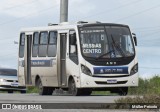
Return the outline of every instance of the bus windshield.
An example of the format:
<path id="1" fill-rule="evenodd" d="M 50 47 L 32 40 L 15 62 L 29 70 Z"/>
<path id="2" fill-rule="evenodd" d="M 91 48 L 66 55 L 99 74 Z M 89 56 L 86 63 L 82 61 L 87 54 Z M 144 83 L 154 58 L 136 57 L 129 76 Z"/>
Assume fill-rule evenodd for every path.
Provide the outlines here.
<path id="1" fill-rule="evenodd" d="M 134 56 L 135 52 L 133 42 L 130 31 L 128 27 L 120 26 L 91 26 L 89 27 L 81 27 L 79 28 L 80 34 L 80 40 L 81 48 L 83 56 L 97 59 L 104 58 L 118 58 L 129 57 Z"/>

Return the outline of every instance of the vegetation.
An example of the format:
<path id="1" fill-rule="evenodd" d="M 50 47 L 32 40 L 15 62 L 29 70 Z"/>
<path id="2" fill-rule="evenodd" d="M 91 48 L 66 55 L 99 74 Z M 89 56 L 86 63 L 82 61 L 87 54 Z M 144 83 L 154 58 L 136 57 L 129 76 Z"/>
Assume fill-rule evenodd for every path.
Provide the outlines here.
<path id="1" fill-rule="evenodd" d="M 160 94 L 160 76 L 154 76 L 153 78 L 149 79 L 145 79 L 139 78 L 139 86 L 135 88 L 129 88 L 129 93 L 127 94 L 134 95 L 138 95 L 153 94 Z"/>
<path id="2" fill-rule="evenodd" d="M 149 79 L 141 79 L 140 77 L 139 82 L 139 86 L 135 88 L 129 88 L 129 94 L 132 95 L 138 95 L 137 97 L 133 97 L 121 98 L 115 101 L 117 103 L 155 103 L 160 104 L 160 77 L 158 76 L 154 76 L 153 78 Z"/>
<path id="3" fill-rule="evenodd" d="M 27 93 L 38 93 L 38 88 L 36 87 L 30 86 L 32 87 L 27 87 Z"/>
<path id="4" fill-rule="evenodd" d="M 115 103 L 147 103 L 160 104 L 160 95 L 154 94 L 150 94 L 148 95 L 133 97 L 121 98 L 115 101 Z"/>

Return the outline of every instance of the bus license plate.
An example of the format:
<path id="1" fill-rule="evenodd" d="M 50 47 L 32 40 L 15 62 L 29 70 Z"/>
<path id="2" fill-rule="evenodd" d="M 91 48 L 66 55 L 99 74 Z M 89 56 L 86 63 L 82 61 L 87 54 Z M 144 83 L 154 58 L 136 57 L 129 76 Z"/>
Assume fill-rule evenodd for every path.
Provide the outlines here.
<path id="1" fill-rule="evenodd" d="M 11 86 L 14 87 L 18 87 L 19 84 L 17 83 L 11 83 Z"/>
<path id="2" fill-rule="evenodd" d="M 117 82 L 117 80 L 107 80 L 107 83 L 110 84 L 116 84 Z"/>

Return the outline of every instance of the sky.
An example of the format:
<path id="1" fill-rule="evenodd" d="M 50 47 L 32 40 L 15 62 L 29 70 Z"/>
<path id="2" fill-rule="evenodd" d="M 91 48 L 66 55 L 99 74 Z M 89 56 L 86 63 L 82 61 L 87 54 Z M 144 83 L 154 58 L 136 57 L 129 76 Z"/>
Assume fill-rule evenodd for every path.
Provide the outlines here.
<path id="1" fill-rule="evenodd" d="M 136 47 L 138 56 L 139 66 L 139 71 L 140 77 L 149 78 L 155 75 L 159 75 L 160 73 L 160 31 L 160 0 L 69 0 L 69 22 L 73 23 L 81 20 L 86 21 L 100 21 L 106 23 L 115 23 L 126 24 L 130 26 L 132 32 L 136 33 L 137 38 L 138 42 L 138 46 Z M 18 45 L 13 42 L 18 41 L 20 29 L 26 27 L 31 27 L 46 26 L 50 23 L 59 23 L 60 0 L 1 0 L 0 7 L 0 67 L 19 68 L 17 67 L 18 61 Z"/>

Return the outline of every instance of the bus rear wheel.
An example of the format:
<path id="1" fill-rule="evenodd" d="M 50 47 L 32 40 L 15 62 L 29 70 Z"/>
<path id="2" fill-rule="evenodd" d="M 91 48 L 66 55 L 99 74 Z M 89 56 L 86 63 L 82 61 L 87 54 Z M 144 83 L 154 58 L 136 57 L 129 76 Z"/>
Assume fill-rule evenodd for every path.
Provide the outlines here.
<path id="1" fill-rule="evenodd" d="M 52 95 L 53 91 L 53 89 L 48 87 L 44 87 L 42 84 L 42 81 L 39 79 L 38 78 L 37 84 L 39 91 L 39 95 Z"/>
<path id="2" fill-rule="evenodd" d="M 69 94 L 73 95 L 74 96 L 80 96 L 81 94 L 81 89 L 77 88 L 76 89 L 76 85 L 74 79 L 71 79 L 69 82 L 68 86 L 69 88 Z"/>
<path id="3" fill-rule="evenodd" d="M 21 90 L 21 92 L 20 90 L 21 94 L 26 94 L 26 90 Z"/>

